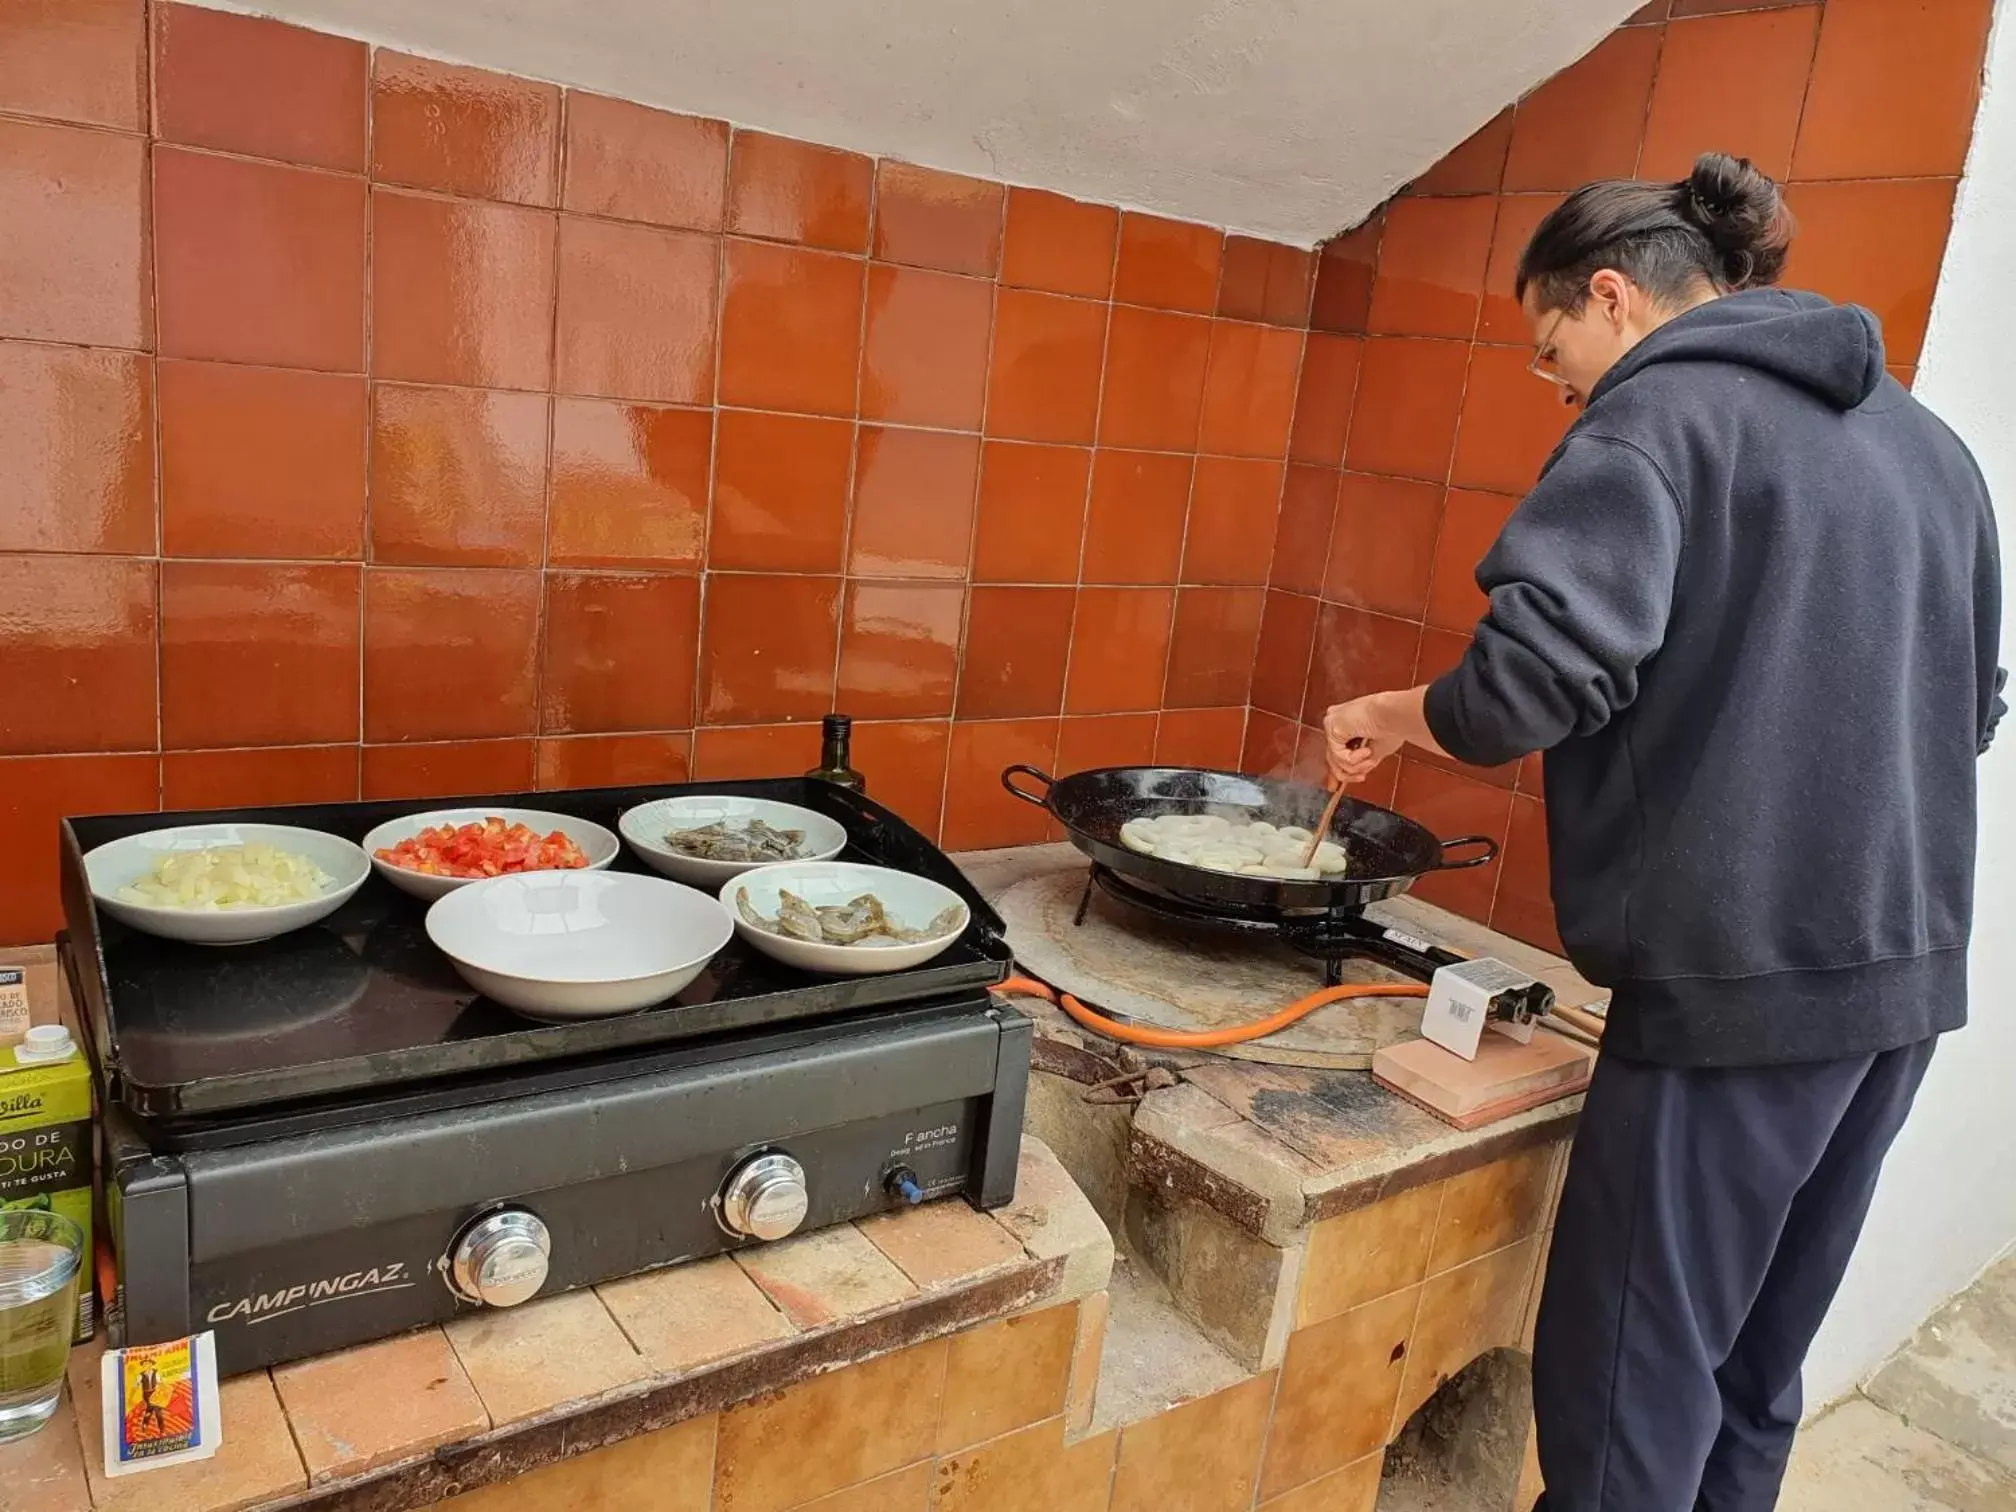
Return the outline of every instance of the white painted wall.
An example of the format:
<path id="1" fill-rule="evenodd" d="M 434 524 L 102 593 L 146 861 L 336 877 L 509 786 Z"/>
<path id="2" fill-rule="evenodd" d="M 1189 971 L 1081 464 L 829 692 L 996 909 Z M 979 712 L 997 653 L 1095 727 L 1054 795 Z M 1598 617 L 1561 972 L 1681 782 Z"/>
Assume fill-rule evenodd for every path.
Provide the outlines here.
<path id="1" fill-rule="evenodd" d="M 1520 94 L 1586 52 L 1635 6 L 1633 0 L 827 0 L 200 0 L 403 48 L 844 147 L 1139 208 L 1305 245 L 1350 225 Z"/>
<path id="2" fill-rule="evenodd" d="M 1926 1314 L 2016 1241 L 2016 1012 L 2016 729 L 2007 724 L 1981 766 L 1980 865 L 1970 979 L 1972 1023 L 1942 1045 L 1884 1173 L 1867 1229 L 1839 1298 L 1808 1362 L 1808 1402 L 1819 1405 L 1852 1389 L 1909 1336 Z M 1918 396 L 1957 429 L 1975 453 L 2000 508 L 2005 589 L 2004 664 L 2016 666 L 2016 372 L 2009 360 L 2016 347 L 2016 0 L 1999 0 L 1990 45 L 1986 86 L 1915 386 Z"/>

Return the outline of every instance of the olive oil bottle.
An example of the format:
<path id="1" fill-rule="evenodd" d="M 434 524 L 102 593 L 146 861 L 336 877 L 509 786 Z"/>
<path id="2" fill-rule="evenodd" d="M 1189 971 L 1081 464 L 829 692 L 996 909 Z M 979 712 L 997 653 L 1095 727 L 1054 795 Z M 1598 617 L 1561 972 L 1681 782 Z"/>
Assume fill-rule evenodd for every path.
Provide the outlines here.
<path id="1" fill-rule="evenodd" d="M 865 794 L 865 778 L 851 766 L 851 717 L 840 714 L 828 714 L 822 720 L 822 753 L 819 765 L 805 775 Z"/>

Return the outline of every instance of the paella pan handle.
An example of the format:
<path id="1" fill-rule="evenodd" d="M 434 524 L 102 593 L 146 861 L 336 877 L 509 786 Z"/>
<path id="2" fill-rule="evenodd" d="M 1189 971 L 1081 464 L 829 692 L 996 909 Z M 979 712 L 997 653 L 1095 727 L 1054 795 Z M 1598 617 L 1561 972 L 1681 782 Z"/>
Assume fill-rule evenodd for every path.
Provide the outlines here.
<path id="1" fill-rule="evenodd" d="M 1475 835 L 1439 841 L 1443 859 L 1432 869 L 1437 871 L 1469 869 L 1489 864 L 1499 853 L 1499 844 L 1489 836 Z M 1479 853 L 1466 859 L 1452 860 L 1448 859 L 1449 852 L 1461 847 L 1480 847 Z"/>
<path id="2" fill-rule="evenodd" d="M 1003 787 L 1012 795 L 1026 802 L 1044 809 L 1049 810 L 1049 793 L 1054 784 L 1054 779 L 1048 774 L 1033 766 L 1017 763 L 1004 768 L 1001 778 Z M 1018 776 L 1027 776 L 1042 784 L 1041 796 L 1019 785 L 1013 780 Z"/>

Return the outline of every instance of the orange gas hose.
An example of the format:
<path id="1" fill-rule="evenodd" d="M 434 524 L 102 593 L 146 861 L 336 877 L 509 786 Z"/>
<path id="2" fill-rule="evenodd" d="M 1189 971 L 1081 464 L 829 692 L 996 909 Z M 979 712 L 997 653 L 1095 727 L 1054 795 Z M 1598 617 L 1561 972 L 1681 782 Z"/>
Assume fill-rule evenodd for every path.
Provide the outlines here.
<path id="1" fill-rule="evenodd" d="M 1034 996 L 1053 1003 L 1080 1025 L 1099 1034 L 1128 1044 L 1159 1049 L 1210 1049 L 1254 1040 L 1282 1030 L 1328 1004 L 1360 997 L 1427 998 L 1430 988 L 1419 984 L 1359 983 L 1320 989 L 1261 1019 L 1221 1029 L 1202 1031 L 1166 1030 L 1120 1023 L 1088 1008 L 1070 994 L 1059 992 L 1031 978 L 1012 976 L 995 988 L 998 993 Z"/>

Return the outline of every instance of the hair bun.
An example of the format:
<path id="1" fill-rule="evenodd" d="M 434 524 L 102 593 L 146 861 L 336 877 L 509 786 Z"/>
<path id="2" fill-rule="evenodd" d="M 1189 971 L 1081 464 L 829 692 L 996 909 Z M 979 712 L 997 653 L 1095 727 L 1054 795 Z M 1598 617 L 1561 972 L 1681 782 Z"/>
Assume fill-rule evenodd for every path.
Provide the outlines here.
<path id="1" fill-rule="evenodd" d="M 1782 270 L 1794 227 L 1776 182 L 1753 166 L 1749 160 L 1711 151 L 1698 157 L 1689 176 L 1677 185 L 1680 214 L 1703 233 L 1719 257 L 1723 284 L 1731 290 L 1773 284 Z"/>

